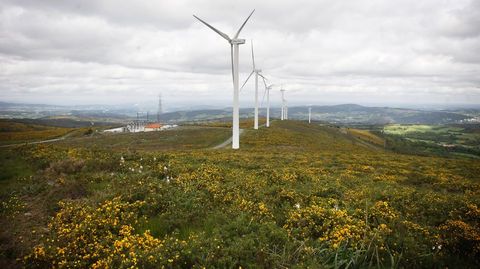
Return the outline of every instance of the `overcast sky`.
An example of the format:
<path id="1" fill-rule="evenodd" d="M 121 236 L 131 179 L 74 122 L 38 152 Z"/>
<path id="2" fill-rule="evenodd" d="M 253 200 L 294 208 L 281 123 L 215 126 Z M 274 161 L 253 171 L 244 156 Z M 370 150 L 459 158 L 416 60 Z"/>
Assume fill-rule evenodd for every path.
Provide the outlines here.
<path id="1" fill-rule="evenodd" d="M 374 104 L 480 104 L 480 0 L 392 0 L 321 1 L 317 0 L 271 1 L 246 0 L 238 1 L 212 0 L 143 0 L 127 1 L 105 0 L 80 1 L 28 0 L 0 0 L 0 101 L 58 104 L 97 104 L 154 103 L 159 92 L 163 93 L 165 106 L 190 105 L 231 105 L 232 91 L 229 43 L 193 18 L 195 14 L 231 36 L 252 10 L 257 9 L 239 36 L 248 40 L 240 49 L 240 78 L 242 83 L 251 69 L 250 40 L 254 41 L 257 65 L 272 83 L 283 84 L 290 104 L 332 104 L 347 103 Z M 253 80 L 240 95 L 242 106 L 251 106 L 253 102 Z M 274 103 L 281 97 L 276 89 L 271 97 Z"/>

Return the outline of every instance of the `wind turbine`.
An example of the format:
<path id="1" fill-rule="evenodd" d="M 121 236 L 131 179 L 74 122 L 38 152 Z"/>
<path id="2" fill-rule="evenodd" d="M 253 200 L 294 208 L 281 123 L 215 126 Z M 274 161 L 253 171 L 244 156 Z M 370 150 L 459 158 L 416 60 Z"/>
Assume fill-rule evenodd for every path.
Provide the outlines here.
<path id="1" fill-rule="evenodd" d="M 252 54 L 252 62 L 253 68 L 251 72 L 243 84 L 240 90 L 243 89 L 243 88 L 248 81 L 251 76 L 255 73 L 255 100 L 254 119 L 254 129 L 257 130 L 258 128 L 258 80 L 259 76 L 265 79 L 263 75 L 261 73 L 261 69 L 256 69 L 255 62 L 253 46 L 253 40 L 251 44 Z"/>
<path id="2" fill-rule="evenodd" d="M 232 39 L 226 34 L 220 31 L 198 17 L 194 15 L 193 16 L 208 27 L 225 39 L 230 43 L 231 52 L 232 74 L 234 90 L 233 96 L 232 135 L 232 149 L 239 149 L 239 78 L 239 45 L 244 44 L 246 39 L 239 39 L 238 37 L 241 31 L 255 10 L 253 10 L 241 26 L 236 33 Z"/>
<path id="3" fill-rule="evenodd" d="M 264 95 L 262 99 L 262 105 L 263 103 L 263 98 L 264 100 L 266 94 L 267 98 L 267 104 L 266 121 L 266 127 L 269 127 L 270 125 L 270 101 L 269 97 L 270 91 L 274 85 L 274 84 L 269 85 L 267 86 L 265 77 L 262 76 L 263 81 L 265 86 L 265 90 Z"/>

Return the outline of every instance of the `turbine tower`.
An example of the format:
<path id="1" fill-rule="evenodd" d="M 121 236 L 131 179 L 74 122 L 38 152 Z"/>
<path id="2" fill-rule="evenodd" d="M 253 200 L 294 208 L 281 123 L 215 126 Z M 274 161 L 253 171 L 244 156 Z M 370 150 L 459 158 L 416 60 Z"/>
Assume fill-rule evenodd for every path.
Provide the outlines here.
<path id="1" fill-rule="evenodd" d="M 266 94 L 267 98 L 267 104 L 266 121 L 266 127 L 269 127 L 270 125 L 270 101 L 269 97 L 270 91 L 274 85 L 274 84 L 269 85 L 267 86 L 265 77 L 262 76 L 263 81 L 265 86 L 265 90 L 264 95 L 262 99 L 262 105 L 263 103 L 263 98 L 264 100 Z"/>
<path id="2" fill-rule="evenodd" d="M 284 94 L 285 90 L 282 85 L 280 90 L 282 95 L 282 99 L 281 114 L 281 120 L 284 120 L 285 118 L 286 113 L 285 112 L 286 108 L 285 110 L 285 101 Z"/>
<path id="3" fill-rule="evenodd" d="M 239 149 L 239 45 L 244 44 L 246 39 L 239 39 L 238 37 L 241 31 L 255 10 L 253 10 L 241 26 L 236 33 L 233 38 L 218 30 L 198 17 L 194 15 L 193 16 L 212 30 L 228 41 L 230 44 L 231 53 L 232 71 L 233 85 L 234 91 L 233 96 L 232 135 L 232 149 Z"/>
<path id="4" fill-rule="evenodd" d="M 160 123 L 160 115 L 163 113 L 162 108 L 162 99 L 161 92 L 158 97 L 158 103 L 157 118 L 157 122 Z"/>
<path id="5" fill-rule="evenodd" d="M 309 112 L 308 119 L 309 125 L 311 122 L 311 107 L 308 108 Z"/>
<path id="6" fill-rule="evenodd" d="M 263 75 L 261 73 L 261 69 L 256 69 L 255 62 L 253 46 L 253 41 L 251 42 L 252 56 L 252 65 L 253 67 L 251 72 L 245 81 L 240 89 L 241 91 L 245 85 L 248 81 L 251 76 L 255 73 L 255 100 L 254 119 L 254 129 L 257 130 L 258 128 L 258 80 L 259 76 L 265 79 Z"/>
<path id="7" fill-rule="evenodd" d="M 284 115 L 285 120 L 288 120 L 288 104 L 287 106 L 288 103 L 286 99 L 285 102 L 285 117 Z"/>

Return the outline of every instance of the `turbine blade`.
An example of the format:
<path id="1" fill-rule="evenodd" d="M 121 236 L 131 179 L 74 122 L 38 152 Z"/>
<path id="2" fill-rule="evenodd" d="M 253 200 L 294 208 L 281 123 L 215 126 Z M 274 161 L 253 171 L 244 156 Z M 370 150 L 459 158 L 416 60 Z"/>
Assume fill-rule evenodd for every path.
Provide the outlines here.
<path id="1" fill-rule="evenodd" d="M 263 107 L 263 104 L 265 96 L 266 96 L 267 88 L 265 88 L 261 103 L 261 105 L 259 106 Z"/>
<path id="2" fill-rule="evenodd" d="M 252 59 L 253 67 L 254 71 L 255 69 L 255 60 L 254 56 L 253 43 L 253 39 L 251 42 Z"/>
<path id="3" fill-rule="evenodd" d="M 253 69 L 252 71 L 243 84 L 240 89 L 240 92 L 242 90 L 245 85 L 248 81 L 250 77 L 251 77 L 254 72 Z"/>
<path id="4" fill-rule="evenodd" d="M 250 14 L 242 25 L 239 29 L 234 37 L 234 39 L 238 38 L 239 35 L 241 31 L 249 19 L 253 14 L 255 10 L 255 8 Z"/>
<path id="5" fill-rule="evenodd" d="M 264 83 L 265 89 L 268 87 L 266 83 L 266 78 L 264 76 L 260 75 L 262 78 Z"/>
<path id="6" fill-rule="evenodd" d="M 201 22 L 214 31 L 225 39 L 230 42 L 231 41 L 230 37 L 226 34 L 220 31 L 209 24 L 198 17 L 194 15 L 193 15 L 195 18 Z"/>

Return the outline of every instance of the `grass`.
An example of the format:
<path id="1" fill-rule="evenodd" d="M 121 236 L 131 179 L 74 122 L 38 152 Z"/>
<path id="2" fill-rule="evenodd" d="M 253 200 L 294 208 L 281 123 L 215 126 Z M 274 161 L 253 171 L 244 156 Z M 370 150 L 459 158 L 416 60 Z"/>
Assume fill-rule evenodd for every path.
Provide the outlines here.
<path id="1" fill-rule="evenodd" d="M 68 128 L 48 127 L 44 127 L 47 129 L 41 130 L 37 130 L 15 131 L 8 131 L 0 132 L 0 145 L 13 144 L 19 143 L 30 142 L 45 140 L 62 137 L 62 136 L 66 135 L 75 129 Z"/>
<path id="2" fill-rule="evenodd" d="M 18 164 L 12 173 L 6 166 L 1 169 L 13 183 L 6 193 L 13 193 L 26 206 L 22 212 L 3 214 L 0 224 L 5 226 L 1 245 L 10 255 L 0 257 L 13 266 L 48 267 L 63 262 L 70 266 L 88 267 L 101 260 L 114 267 L 127 267 L 135 265 L 131 253 L 135 254 L 138 267 L 245 267 L 289 268 L 351 266 L 355 268 L 374 267 L 402 267 L 406 268 L 455 267 L 460 259 L 465 267 L 476 267 L 479 257 L 477 236 L 480 201 L 480 162 L 475 159 L 426 157 L 370 149 L 357 142 L 355 134 L 372 143 L 376 138 L 369 133 L 362 132 L 344 133 L 338 128 L 295 121 L 273 121 L 270 128 L 246 129 L 241 138 L 241 148 L 234 151 L 227 148 L 212 151 L 211 147 L 224 141 L 231 135 L 229 128 L 198 126 L 153 133 L 102 135 L 70 139 L 50 145 L 35 145 L 5 150 L 3 158 Z M 10 209 L 15 204 L 10 196 L 2 196 L 2 202 Z M 25 212 L 33 212 L 35 220 L 22 217 Z M 18 173 L 25 165 L 32 168 L 27 174 Z M 31 235 L 33 229 L 37 235 L 23 241 L 18 237 Z M 26 256 L 24 265 L 15 260 Z M 124 227 L 132 228 L 132 234 L 125 232 Z M 31 179 L 19 180 L 29 174 L 33 175 Z M 140 201 L 139 209 L 132 205 Z M 112 253 L 117 260 L 109 260 Z"/>
<path id="3" fill-rule="evenodd" d="M 0 175 L 0 182 L 22 177 L 29 176 L 33 173 L 32 169 L 25 160 L 18 156 L 14 155 L 9 152 L 8 153 L 4 151 L 0 150 L 0 171 L 3 171 Z"/>
<path id="4" fill-rule="evenodd" d="M 11 120 L 0 120 L 0 145 L 5 145 L 26 143 L 47 140 L 63 137 L 81 137 L 90 136 L 109 127 L 111 126 L 94 126 L 77 128 L 65 127 L 60 127 L 24 122 L 18 122 Z"/>
<path id="5" fill-rule="evenodd" d="M 215 120 L 214 120 L 195 122 L 190 125 L 197 126 L 220 127 L 227 128 L 232 128 L 232 120 L 228 118 L 227 118 L 221 121 Z M 243 129 L 249 128 L 253 128 L 254 124 L 254 119 L 252 118 L 248 118 L 250 119 L 241 119 L 239 122 L 239 127 Z M 259 117 L 259 123 L 258 121 L 259 127 L 260 127 L 266 123 L 266 118 L 263 117 Z"/>
<path id="6" fill-rule="evenodd" d="M 156 132 L 134 133 L 108 134 L 98 134 L 95 136 L 70 139 L 57 143 L 60 146 L 77 148 L 99 148 L 117 151 L 135 150 L 146 151 L 179 150 L 188 150 L 212 147 L 228 139 L 232 132 L 228 128 L 212 127 L 179 127 L 181 128 Z"/>
<path id="7" fill-rule="evenodd" d="M 363 130 L 351 128 L 348 128 L 347 132 L 351 135 L 355 137 L 375 145 L 383 147 L 386 140 L 378 136 L 367 130 Z"/>

